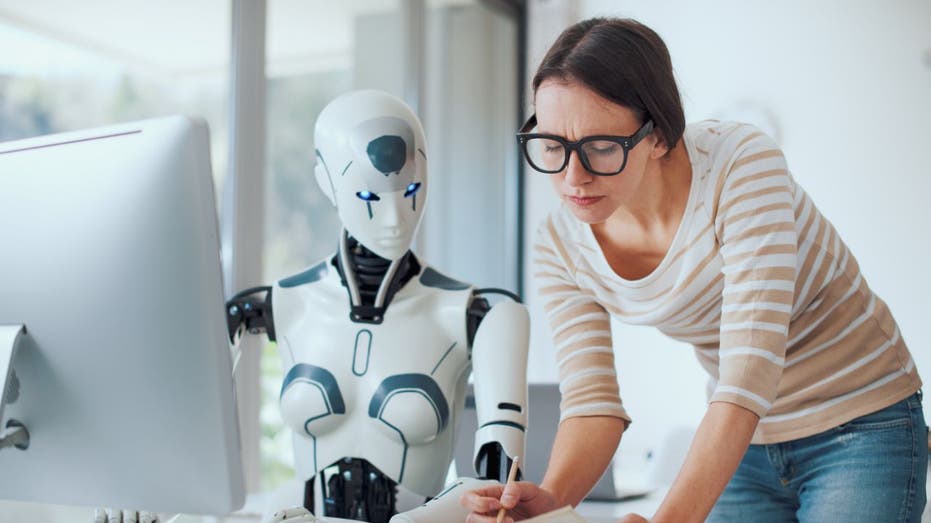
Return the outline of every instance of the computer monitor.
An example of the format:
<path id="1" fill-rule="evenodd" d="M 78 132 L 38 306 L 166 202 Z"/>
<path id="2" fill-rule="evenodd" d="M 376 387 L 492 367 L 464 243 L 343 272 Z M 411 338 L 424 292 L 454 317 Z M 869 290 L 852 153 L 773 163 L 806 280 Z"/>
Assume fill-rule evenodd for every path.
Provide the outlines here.
<path id="1" fill-rule="evenodd" d="M 11 366 L 19 384 L 17 401 L 4 406 L 0 432 L 14 420 L 28 428 L 28 448 L 0 447 L 0 499 L 196 514 L 224 514 L 243 506 L 244 488 L 229 346 L 226 331 L 217 221 L 206 124 L 193 118 L 169 117 L 79 132 L 61 134 L 0 144 L 0 326 L 26 326 Z"/>

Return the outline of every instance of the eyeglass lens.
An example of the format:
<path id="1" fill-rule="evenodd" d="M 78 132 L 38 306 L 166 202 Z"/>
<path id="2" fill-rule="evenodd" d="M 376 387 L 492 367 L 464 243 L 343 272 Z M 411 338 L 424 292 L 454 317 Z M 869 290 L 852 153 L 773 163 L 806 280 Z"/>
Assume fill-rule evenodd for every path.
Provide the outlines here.
<path id="1" fill-rule="evenodd" d="M 607 174 L 613 174 L 620 170 L 625 160 L 625 150 L 621 145 L 613 141 L 601 140 L 597 140 L 584 143 L 579 149 L 583 164 L 593 172 Z M 528 158 L 533 167 L 538 170 L 551 173 L 561 171 L 568 162 L 568 149 L 559 141 L 543 137 L 529 138 L 525 144 Z"/>

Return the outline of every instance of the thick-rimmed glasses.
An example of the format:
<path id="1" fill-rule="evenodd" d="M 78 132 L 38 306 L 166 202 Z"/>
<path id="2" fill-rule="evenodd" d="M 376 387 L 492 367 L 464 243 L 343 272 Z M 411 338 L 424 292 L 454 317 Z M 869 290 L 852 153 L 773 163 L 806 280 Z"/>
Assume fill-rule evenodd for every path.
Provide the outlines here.
<path id="1" fill-rule="evenodd" d="M 536 126 L 536 116 L 533 114 L 517 135 L 517 140 L 525 157 L 532 168 L 542 173 L 551 174 L 559 173 L 567 167 L 571 152 L 575 151 L 586 170 L 595 175 L 608 176 L 619 174 L 626 165 L 628 154 L 642 139 L 651 133 L 654 127 L 652 120 L 647 120 L 632 136 L 595 135 L 586 137 L 574 142 L 569 141 L 560 136 L 527 132 Z"/>

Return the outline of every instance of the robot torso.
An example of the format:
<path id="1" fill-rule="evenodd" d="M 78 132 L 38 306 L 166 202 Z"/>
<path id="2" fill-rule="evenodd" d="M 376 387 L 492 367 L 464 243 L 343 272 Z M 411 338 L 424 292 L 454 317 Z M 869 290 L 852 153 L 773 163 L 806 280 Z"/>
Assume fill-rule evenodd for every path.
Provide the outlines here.
<path id="1" fill-rule="evenodd" d="M 466 312 L 473 295 L 471 286 L 449 279 L 426 265 L 395 294 L 380 324 L 351 322 L 348 296 L 337 270 L 326 260 L 305 272 L 277 283 L 272 294 L 277 342 L 285 373 L 280 395 L 281 412 L 285 423 L 295 431 L 294 444 L 298 477 L 307 480 L 343 457 L 363 458 L 409 490 L 428 497 L 441 491 L 453 453 L 455 424 L 464 404 L 465 385 L 472 365 L 467 335 Z"/>

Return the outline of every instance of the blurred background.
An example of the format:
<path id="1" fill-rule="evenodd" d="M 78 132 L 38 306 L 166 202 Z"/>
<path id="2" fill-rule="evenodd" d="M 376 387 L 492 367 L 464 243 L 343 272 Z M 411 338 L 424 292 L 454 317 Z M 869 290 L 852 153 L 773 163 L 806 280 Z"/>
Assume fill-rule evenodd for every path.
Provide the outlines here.
<path id="1" fill-rule="evenodd" d="M 407 100 L 424 122 L 432 174 L 429 201 L 415 250 L 424 261 L 460 280 L 522 292 L 531 309 L 533 329 L 529 375 L 532 382 L 547 383 L 556 379 L 548 328 L 534 292 L 529 252 L 538 222 L 558 204 L 546 179 L 522 167 L 513 134 L 533 107 L 527 84 L 543 54 L 562 29 L 578 20 L 599 15 L 634 17 L 654 28 L 668 44 L 689 121 L 711 118 L 748 121 L 770 133 L 785 150 L 791 171 L 854 251 L 871 286 L 889 305 L 926 381 L 931 371 L 931 335 L 924 324 L 930 292 L 931 214 L 931 3 L 926 0 L 832 0 L 767 3 L 734 0 L 637 2 L 625 0 L 243 0 L 85 0 L 0 0 L 0 141 L 177 113 L 200 115 L 210 123 L 214 176 L 218 192 L 228 290 L 276 281 L 335 253 L 339 225 L 335 212 L 313 182 L 313 124 L 318 111 L 336 95 L 355 88 L 380 88 Z M 705 409 L 705 376 L 688 348 L 651 330 L 614 324 L 619 379 L 624 402 L 635 421 L 619 452 L 619 464 L 637 470 L 648 470 L 663 441 L 696 427 Z M 276 402 L 282 374 L 273 344 L 258 347 L 242 360 L 238 388 L 248 485 L 252 493 L 273 489 L 293 477 L 290 435 L 283 429 Z"/>

